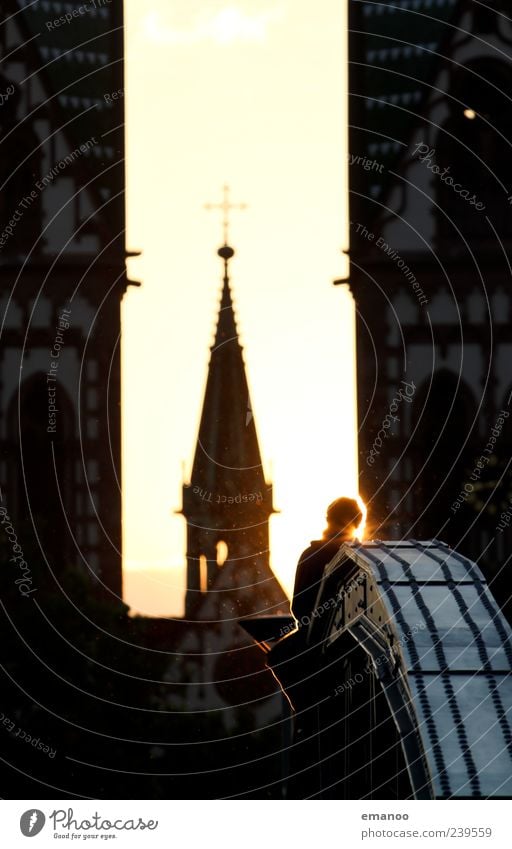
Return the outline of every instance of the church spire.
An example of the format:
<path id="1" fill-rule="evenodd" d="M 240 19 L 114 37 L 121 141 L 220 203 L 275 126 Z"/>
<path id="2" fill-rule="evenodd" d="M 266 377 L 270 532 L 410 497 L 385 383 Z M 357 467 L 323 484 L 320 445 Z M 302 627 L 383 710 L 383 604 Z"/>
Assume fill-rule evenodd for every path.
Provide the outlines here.
<path id="1" fill-rule="evenodd" d="M 270 514 L 274 510 L 264 494 L 268 488 L 265 480 L 241 345 L 239 340 L 229 278 L 229 262 L 234 255 L 234 249 L 225 244 L 217 253 L 224 262 L 223 285 L 214 342 L 212 347 L 200 425 L 192 472 L 191 484 L 215 493 L 220 499 L 257 492 L 261 503 L 267 503 Z M 227 503 L 221 500 L 217 504 Z"/>
<path id="2" fill-rule="evenodd" d="M 233 210 L 244 210 L 248 207 L 245 203 L 237 204 L 232 203 L 229 198 L 230 194 L 230 188 L 226 183 L 223 187 L 223 199 L 221 203 L 217 204 L 205 203 L 205 209 L 210 210 L 219 210 L 223 213 L 223 217 L 222 221 L 223 227 L 224 247 L 228 248 L 229 238 L 229 213 Z M 226 262 L 230 259 L 232 255 L 228 256 Z"/>
<path id="3" fill-rule="evenodd" d="M 230 188 L 226 183 L 223 187 L 223 198 L 220 204 L 205 203 L 205 209 L 222 211 L 222 220 L 224 244 L 218 251 L 218 255 L 224 260 L 224 267 L 223 288 L 214 348 L 227 342 L 234 341 L 238 342 L 238 337 L 229 282 L 229 263 L 235 253 L 234 249 L 229 246 L 229 215 L 232 210 L 245 210 L 248 206 L 243 203 L 235 204 L 230 201 Z"/>
<path id="4" fill-rule="evenodd" d="M 230 286 L 229 264 L 235 252 L 227 242 L 227 213 L 231 207 L 225 193 L 223 205 L 225 244 L 217 251 L 224 264 L 222 292 L 214 340 L 211 351 L 201 417 L 190 482 L 183 486 L 183 514 L 187 522 L 187 581 L 186 616 L 195 619 L 198 604 L 216 584 L 220 574 L 224 575 L 225 590 L 234 590 L 240 580 L 247 589 L 245 600 L 240 596 L 240 611 L 253 612 L 267 607 L 258 607 L 264 594 L 270 607 L 287 601 L 269 565 L 269 518 L 273 511 L 272 485 L 265 479 L 242 350 L 239 339 Z M 219 559 L 218 546 L 226 553 Z"/>

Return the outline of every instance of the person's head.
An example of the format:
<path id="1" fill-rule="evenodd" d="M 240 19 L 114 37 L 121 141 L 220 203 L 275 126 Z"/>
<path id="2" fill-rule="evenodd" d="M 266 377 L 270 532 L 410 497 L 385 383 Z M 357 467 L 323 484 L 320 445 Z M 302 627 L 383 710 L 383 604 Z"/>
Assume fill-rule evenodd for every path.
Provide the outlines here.
<path id="1" fill-rule="evenodd" d="M 342 541 L 354 539 L 355 533 L 363 518 L 363 514 L 359 505 L 355 499 L 346 497 L 342 497 L 335 500 L 328 506 L 326 514 L 327 526 L 324 532 L 324 537 L 332 537 L 334 536 Z"/>

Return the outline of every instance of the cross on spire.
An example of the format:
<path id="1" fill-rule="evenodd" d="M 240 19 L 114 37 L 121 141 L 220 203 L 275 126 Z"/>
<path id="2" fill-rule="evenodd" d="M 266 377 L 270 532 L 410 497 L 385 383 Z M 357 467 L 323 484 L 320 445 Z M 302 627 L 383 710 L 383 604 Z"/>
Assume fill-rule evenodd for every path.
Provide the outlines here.
<path id="1" fill-rule="evenodd" d="M 223 202 L 218 204 L 205 203 L 205 209 L 210 210 L 220 210 L 223 214 L 223 226 L 224 246 L 228 246 L 229 216 L 230 211 L 235 210 L 244 210 L 247 208 L 247 204 L 235 204 L 230 202 L 230 188 L 226 183 L 223 187 Z"/>

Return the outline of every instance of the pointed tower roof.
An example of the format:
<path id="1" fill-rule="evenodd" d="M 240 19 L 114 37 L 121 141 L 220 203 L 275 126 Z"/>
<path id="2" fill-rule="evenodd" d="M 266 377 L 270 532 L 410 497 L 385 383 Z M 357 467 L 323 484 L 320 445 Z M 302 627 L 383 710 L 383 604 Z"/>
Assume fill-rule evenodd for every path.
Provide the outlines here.
<path id="1" fill-rule="evenodd" d="M 218 252 L 224 263 L 223 286 L 214 343 L 211 350 L 206 387 L 191 478 L 191 486 L 198 486 L 217 496 L 231 498 L 241 494 L 246 495 L 257 492 L 265 499 L 266 485 L 253 413 L 242 350 L 238 335 L 229 279 L 229 262 L 234 255 L 234 250 L 225 244 Z"/>

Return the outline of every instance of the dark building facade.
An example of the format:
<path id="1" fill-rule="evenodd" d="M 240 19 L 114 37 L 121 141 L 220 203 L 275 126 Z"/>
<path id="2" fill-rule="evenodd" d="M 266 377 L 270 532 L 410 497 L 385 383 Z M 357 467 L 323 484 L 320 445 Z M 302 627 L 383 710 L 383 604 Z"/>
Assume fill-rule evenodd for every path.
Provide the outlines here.
<path id="1" fill-rule="evenodd" d="M 125 266 L 123 59 L 123 4 L 95 1 L 78 7 L 56 2 L 11 2 L 2 2 L 0 89 L 0 277 L 2 312 L 0 343 L 0 481 L 4 506 L 31 557 L 44 562 L 57 581 L 63 568 L 81 568 L 99 590 L 120 598 L 122 588 L 121 569 L 120 303 L 128 282 Z"/>
<path id="2" fill-rule="evenodd" d="M 349 102 L 350 286 L 356 300 L 360 487 L 379 538 L 409 536 L 421 539 L 437 537 L 459 548 L 495 575 L 510 549 L 512 429 L 510 423 L 512 380 L 511 283 L 512 217 L 512 181 L 510 145 L 512 26 L 502 2 L 487 8 L 478 2 L 418 0 L 396 3 L 351 1 L 349 5 Z"/>
<path id="3" fill-rule="evenodd" d="M 269 564 L 268 520 L 273 511 L 272 488 L 264 476 L 231 299 L 226 265 L 223 295 L 191 482 L 184 490 L 183 511 L 188 524 L 188 572 L 187 619 L 172 620 L 131 617 L 121 600 L 121 301 L 127 286 L 124 199 L 123 20 L 121 3 L 98 0 L 83 3 L 1 2 L 0 48 L 0 549 L 4 567 L 1 572 L 0 661 L 2 672 L 2 749 L 0 791 L 5 798 L 41 797 L 166 798 L 279 795 L 282 775 L 280 750 L 282 702 L 279 686 L 237 621 L 242 616 L 290 610 L 286 597 Z"/>

